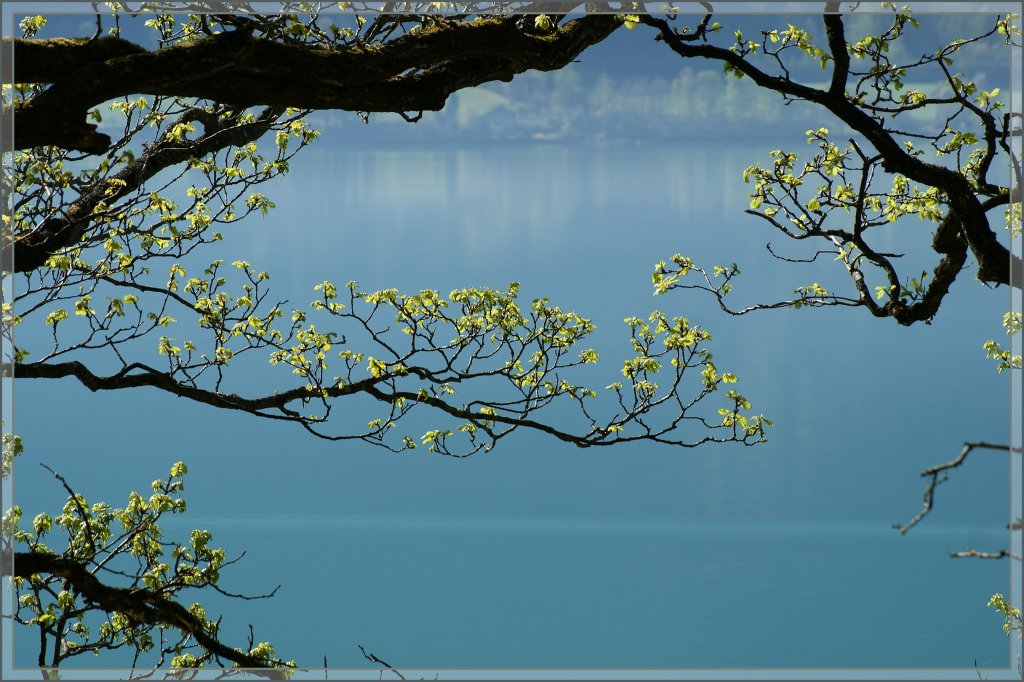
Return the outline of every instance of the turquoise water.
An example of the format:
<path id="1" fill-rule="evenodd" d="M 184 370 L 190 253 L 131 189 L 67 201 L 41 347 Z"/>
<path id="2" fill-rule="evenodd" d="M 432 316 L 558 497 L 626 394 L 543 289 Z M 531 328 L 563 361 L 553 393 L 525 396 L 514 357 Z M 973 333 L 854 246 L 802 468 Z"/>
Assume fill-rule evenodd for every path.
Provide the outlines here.
<path id="1" fill-rule="evenodd" d="M 764 254 L 765 227 L 745 214 L 741 170 L 762 152 L 742 147 L 580 149 L 556 146 L 313 151 L 273 193 L 279 208 L 270 219 L 226 235 L 223 257 L 244 256 L 272 273 L 276 295 L 302 306 L 320 281 L 358 279 L 366 290 L 396 286 L 406 290 L 523 282 L 523 300 L 543 294 L 598 323 L 593 342 L 607 362 L 589 380 L 599 388 L 615 380 L 628 347 L 622 317 L 656 309 L 689 316 L 711 329 L 716 362 L 738 374 L 743 394 L 777 422 L 766 445 L 689 450 L 636 446 L 582 452 L 527 433 L 507 439 L 493 453 L 459 461 L 416 453 L 397 456 L 366 447 L 325 443 L 287 425 L 219 412 L 151 391 L 94 395 L 71 382 L 21 382 L 16 386 L 17 425 L 28 449 L 16 473 L 16 499 L 25 509 L 59 508 L 63 492 L 33 459 L 60 470 L 88 499 L 120 503 L 180 459 L 188 461 L 188 512 L 169 532 L 205 526 L 231 555 L 246 551 L 246 558 L 223 573 L 224 589 L 258 595 L 283 585 L 274 600 L 240 602 L 202 596 L 209 613 L 223 613 L 225 641 L 246 642 L 249 624 L 283 656 L 311 666 L 363 667 L 358 643 L 398 667 L 419 668 L 956 667 L 1009 666 L 1009 649 L 997 613 L 984 605 L 993 592 L 1009 590 L 1006 562 L 950 560 L 948 550 L 1007 547 L 1007 459 L 979 452 L 940 489 L 935 512 L 906 538 L 889 528 L 919 510 L 923 468 L 953 458 L 965 439 L 1006 439 L 1006 384 L 985 359 L 980 344 L 998 333 L 1005 298 L 963 277 L 932 326 L 907 329 L 848 310 L 781 311 L 729 319 L 702 296 L 651 297 L 649 274 L 654 262 L 680 250 L 705 263 L 741 262 L 737 301 L 765 300 L 808 281 L 828 282 L 829 264 L 802 273 Z M 282 377 L 259 368 L 235 377 L 231 390 L 264 390 Z M 35 642 L 28 631 L 17 634 L 17 661 L 32 666 Z M 921 237 L 911 233 L 890 238 L 893 248 Z M 79 665 L 110 665 L 115 657 L 77 661 Z"/>
<path id="2" fill-rule="evenodd" d="M 234 588 L 265 593 L 280 577 L 305 572 L 307 579 L 287 580 L 273 601 L 248 603 L 246 614 L 281 651 L 315 663 L 327 655 L 330 666 L 360 667 L 358 643 L 393 665 L 409 669 L 516 667 L 548 668 L 841 667 L 972 667 L 1003 667 L 1008 659 L 1008 644 L 985 605 L 988 586 L 1006 581 L 1006 563 L 950 560 L 945 552 L 966 542 L 1005 543 L 1005 534 L 968 527 L 928 530 L 905 538 L 884 527 L 867 524 L 684 523 L 521 519 L 464 519 L 387 517 L 279 517 L 242 520 L 223 518 L 194 520 L 218 531 L 218 538 L 256 554 L 260 570 L 224 571 Z M 245 623 L 225 622 L 243 632 Z"/>

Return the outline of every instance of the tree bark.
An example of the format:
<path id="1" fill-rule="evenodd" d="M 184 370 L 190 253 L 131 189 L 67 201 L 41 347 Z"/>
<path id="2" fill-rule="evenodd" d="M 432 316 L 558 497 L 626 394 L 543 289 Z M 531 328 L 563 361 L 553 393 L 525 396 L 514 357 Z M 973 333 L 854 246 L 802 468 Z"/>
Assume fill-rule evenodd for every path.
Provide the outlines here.
<path id="1" fill-rule="evenodd" d="M 532 35 L 517 26 L 515 18 L 489 17 L 463 22 L 438 18 L 430 26 L 379 45 L 355 45 L 334 49 L 255 37 L 241 29 L 154 51 L 117 39 L 90 41 L 61 39 L 47 40 L 14 39 L 15 82 L 52 83 L 45 91 L 14 107 L 16 148 L 50 145 L 92 153 L 103 153 L 112 141 L 85 121 L 88 109 L 121 96 L 142 94 L 201 98 L 241 106 L 263 105 L 372 112 L 439 111 L 454 91 L 492 81 L 507 81 L 529 69 L 547 71 L 564 68 L 586 48 L 608 37 L 622 22 L 611 15 L 589 15 L 568 22 L 550 33 Z"/>

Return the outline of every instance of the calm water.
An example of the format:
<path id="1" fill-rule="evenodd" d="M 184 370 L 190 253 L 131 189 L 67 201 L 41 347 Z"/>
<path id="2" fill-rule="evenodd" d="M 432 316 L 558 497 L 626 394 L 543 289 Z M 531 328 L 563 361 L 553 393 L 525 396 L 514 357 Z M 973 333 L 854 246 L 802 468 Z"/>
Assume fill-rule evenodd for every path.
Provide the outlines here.
<path id="1" fill-rule="evenodd" d="M 271 194 L 280 208 L 267 220 L 227 235 L 223 254 L 271 271 L 278 295 L 302 306 L 320 281 L 358 279 L 366 289 L 522 285 L 524 301 L 541 294 L 598 322 L 594 343 L 607 361 L 589 382 L 598 387 L 614 381 L 628 348 L 622 317 L 657 309 L 690 316 L 711 328 L 716 362 L 740 375 L 741 391 L 778 423 L 765 446 L 686 451 L 638 446 L 581 452 L 528 434 L 506 440 L 494 453 L 461 461 L 316 441 L 297 428 L 209 410 L 152 392 L 96 396 L 67 381 L 18 383 L 17 427 L 29 448 L 16 480 L 17 500 L 25 509 L 58 508 L 63 493 L 30 457 L 61 470 L 88 498 L 119 502 L 182 458 L 189 462 L 189 514 L 169 530 L 208 527 L 231 554 L 247 550 L 246 560 L 223 573 L 226 590 L 261 593 L 283 583 L 277 598 L 256 603 L 203 598 L 211 612 L 223 612 L 228 641 L 244 642 L 249 623 L 284 656 L 308 665 L 362 666 L 358 643 L 399 667 L 937 667 L 1006 666 L 1009 650 L 997 616 L 984 602 L 1009 586 L 1006 563 L 947 559 L 948 549 L 1006 547 L 1007 460 L 989 452 L 976 457 L 943 487 L 935 514 L 906 538 L 888 528 L 919 509 L 923 467 L 953 458 L 965 439 L 1006 440 L 1006 383 L 983 357 L 981 342 L 997 335 L 1006 298 L 962 277 L 932 327 L 901 328 L 854 311 L 781 311 L 737 320 L 725 317 L 701 296 L 651 297 L 651 264 L 679 250 L 706 264 L 740 262 L 737 303 L 784 296 L 800 283 L 829 282 L 830 271 L 783 268 L 764 253 L 765 227 L 746 215 L 742 167 L 765 157 L 766 150 L 732 147 L 582 149 L 557 146 L 331 152 L 322 152 L 311 152 Z M 268 385 L 282 374 L 238 377 L 233 391 Z M 26 666 L 34 661 L 30 633 L 21 633 L 16 656 Z M 912 230 L 886 247 L 928 240 Z"/>
<path id="2" fill-rule="evenodd" d="M 382 518 L 283 518 L 246 520 L 210 519 L 208 525 L 261 557 L 260 575 L 241 581 L 251 591 L 266 591 L 278 577 L 292 575 L 299 565 L 318 566 L 309 580 L 287 581 L 273 602 L 254 604 L 247 614 L 281 651 L 308 652 L 312 662 L 326 654 L 331 666 L 359 666 L 357 643 L 392 663 L 408 668 L 481 667 L 902 667 L 911 662 L 923 667 L 998 666 L 1007 661 L 1007 643 L 984 605 L 987 586 L 1006 580 L 1006 564 L 949 560 L 945 550 L 968 541 L 998 544 L 1005 536 L 967 527 L 901 538 L 887 529 L 864 524 L 776 524 L 572 522 L 553 520 Z"/>

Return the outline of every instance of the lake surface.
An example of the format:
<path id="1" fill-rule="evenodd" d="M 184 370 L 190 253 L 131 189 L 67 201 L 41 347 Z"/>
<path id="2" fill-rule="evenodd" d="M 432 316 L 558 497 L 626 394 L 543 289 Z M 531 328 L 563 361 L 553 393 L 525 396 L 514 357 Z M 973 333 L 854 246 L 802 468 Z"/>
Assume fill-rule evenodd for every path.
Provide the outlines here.
<path id="1" fill-rule="evenodd" d="M 17 383 L 17 428 L 28 448 L 16 479 L 16 499 L 26 510 L 60 506 L 63 492 L 32 458 L 63 472 L 88 498 L 119 503 L 182 458 L 189 463 L 187 515 L 167 527 L 170 534 L 204 526 L 229 553 L 248 552 L 242 563 L 223 572 L 225 590 L 259 593 L 284 585 L 272 601 L 232 602 L 204 597 L 209 612 L 223 612 L 226 640 L 244 642 L 248 623 L 284 657 L 315 666 L 363 667 L 358 643 L 400 668 L 974 667 L 1007 667 L 1010 653 L 998 614 L 984 605 L 992 593 L 1009 590 L 1007 563 L 948 559 L 949 549 L 1006 547 L 1009 497 L 1005 456 L 979 452 L 940 489 L 935 513 L 905 538 L 890 528 L 919 510 L 925 467 L 954 458 L 964 440 L 1007 439 L 1006 375 L 997 376 L 980 345 L 997 334 L 1007 298 L 962 276 L 933 325 L 904 329 L 856 310 L 774 311 L 735 320 L 696 294 L 652 298 L 649 276 L 653 263 L 679 250 L 706 264 L 740 262 L 736 303 L 786 296 L 799 284 L 829 281 L 829 271 L 782 266 L 764 252 L 765 226 L 746 214 L 742 167 L 766 157 L 766 150 L 747 146 L 462 148 L 348 149 L 327 134 L 323 151 L 312 150 L 271 193 L 279 208 L 268 218 L 226 235 L 224 253 L 270 271 L 277 295 L 302 306 L 318 281 L 358 279 L 366 291 L 394 286 L 406 291 L 523 283 L 522 300 L 542 295 L 597 322 L 593 345 L 603 354 L 591 385 L 613 382 L 629 349 L 622 317 L 657 310 L 689 316 L 712 330 L 716 363 L 740 376 L 740 391 L 777 424 L 763 447 L 704 447 L 690 452 L 642 445 L 582 452 L 527 433 L 507 439 L 492 453 L 461 461 L 317 441 L 297 428 L 209 410 L 153 392 L 96 396 L 70 382 Z M 30 632 L 18 634 L 17 661 L 30 666 L 34 659 Z M 237 377 L 238 390 L 268 385 L 278 374 Z M 105 416 L 131 413 L 113 426 Z"/>
<path id="2" fill-rule="evenodd" d="M 359 666 L 357 643 L 394 665 L 407 668 L 510 668 L 891 667 L 970 667 L 976 656 L 981 667 L 1000 666 L 1007 660 L 1008 645 L 985 606 L 988 586 L 1006 580 L 1006 564 L 948 560 L 946 550 L 967 541 L 999 544 L 1005 534 L 967 526 L 902 538 L 888 529 L 865 524 L 672 523 L 377 517 L 301 518 L 281 517 L 248 520 L 211 519 L 205 524 L 261 557 L 260 575 L 234 580 L 244 569 L 224 573 L 236 587 L 263 592 L 303 565 L 312 569 L 308 580 L 288 580 L 273 601 L 249 604 L 246 614 L 281 651 L 304 651 L 340 666 Z"/>

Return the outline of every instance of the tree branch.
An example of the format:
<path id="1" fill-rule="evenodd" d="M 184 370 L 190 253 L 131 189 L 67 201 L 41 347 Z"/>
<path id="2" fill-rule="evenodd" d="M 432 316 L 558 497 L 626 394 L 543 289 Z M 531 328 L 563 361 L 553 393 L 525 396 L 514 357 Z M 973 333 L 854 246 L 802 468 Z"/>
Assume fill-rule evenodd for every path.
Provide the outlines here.
<path id="1" fill-rule="evenodd" d="M 1021 449 L 1007 445 L 984 442 L 966 442 L 963 448 L 956 458 L 948 462 L 930 467 L 922 472 L 921 476 L 929 479 L 924 493 L 921 511 L 905 524 L 893 524 L 893 528 L 899 530 L 900 534 L 905 534 L 922 520 L 933 509 L 935 488 L 948 479 L 948 471 L 957 468 L 963 464 L 969 454 L 975 449 L 988 449 L 1009 452 L 1020 453 Z"/>
<path id="2" fill-rule="evenodd" d="M 996 552 L 989 552 L 979 551 L 969 547 L 966 551 L 949 551 L 950 558 L 970 558 L 993 559 L 1010 558 L 1019 561 L 1021 560 L 1021 556 L 1008 550 L 1003 549 Z"/>
<path id="3" fill-rule="evenodd" d="M 140 624 L 169 625 L 192 637 L 210 653 L 238 664 L 242 667 L 264 671 L 257 674 L 274 679 L 284 679 L 284 675 L 271 663 L 230 648 L 208 633 L 200 619 L 176 602 L 167 599 L 149 590 L 140 588 L 129 589 L 110 586 L 103 583 L 91 573 L 83 564 L 69 558 L 38 552 L 16 552 L 13 558 L 13 569 L 9 573 L 14 577 L 29 578 L 37 574 L 47 574 L 62 577 L 86 599 L 109 613 L 118 612 L 124 614 L 134 622 Z"/>
<path id="4" fill-rule="evenodd" d="M 290 417 L 267 414 L 267 410 L 281 409 L 293 402 L 307 400 L 313 397 L 305 386 L 270 395 L 253 398 L 247 398 L 231 393 L 222 393 L 199 388 L 176 381 L 166 373 L 140 363 L 132 363 L 113 375 L 103 376 L 95 374 L 79 361 L 61 363 L 28 363 L 16 365 L 14 373 L 18 378 L 46 378 L 53 379 L 69 377 L 76 378 L 91 391 L 114 390 L 148 386 L 215 407 L 244 411 L 263 417 L 294 420 Z M 366 391 L 374 384 L 385 380 L 389 377 L 369 378 L 340 387 L 335 386 L 328 389 L 330 398 Z M 131 373 L 137 369 L 140 373 Z"/>
<path id="5" fill-rule="evenodd" d="M 708 44 L 697 44 L 683 40 L 676 34 L 666 20 L 642 15 L 641 21 L 659 31 L 659 38 L 681 57 L 710 59 L 722 62 L 748 77 L 759 87 L 775 91 L 785 96 L 808 101 L 822 106 L 868 140 L 882 156 L 884 169 L 888 172 L 901 174 L 914 181 L 938 188 L 948 197 L 950 211 L 956 215 L 952 221 L 978 261 L 977 277 L 980 281 L 1021 287 L 1022 263 L 1020 257 L 1011 254 L 991 228 L 979 198 L 964 175 L 956 170 L 921 160 L 904 149 L 880 120 L 876 119 L 847 97 L 840 86 L 844 83 L 849 60 L 844 46 L 840 49 L 843 32 L 842 18 L 837 14 L 824 14 L 824 19 L 833 55 L 845 55 L 846 66 L 837 62 L 829 90 L 821 90 L 794 81 L 788 77 L 771 75 L 730 49 Z"/>
<path id="6" fill-rule="evenodd" d="M 55 38 L 40 40 L 4 37 L 3 42 L 6 49 L 13 49 L 15 69 L 14 83 L 53 83 L 75 70 L 91 64 L 103 62 L 120 57 L 145 53 L 146 49 L 122 38 L 104 37 L 93 40 L 81 38 Z"/>
<path id="7" fill-rule="evenodd" d="M 50 144 L 92 153 L 104 152 L 111 140 L 84 121 L 90 107 L 131 93 L 208 99 L 240 106 L 260 105 L 373 112 L 441 110 L 448 96 L 459 89 L 494 80 L 506 81 L 530 68 L 545 71 L 563 68 L 587 47 L 604 39 L 622 23 L 612 15 L 590 15 L 566 23 L 548 35 L 532 35 L 519 29 L 512 19 L 489 17 L 463 22 L 439 18 L 415 34 L 406 34 L 382 45 L 353 44 L 337 48 L 279 42 L 237 30 L 153 51 L 132 48 L 122 42 L 106 45 L 112 57 L 101 61 L 102 51 L 78 41 L 16 41 L 15 48 L 49 55 L 42 66 L 16 72 L 15 79 L 53 77 L 53 85 L 27 101 L 15 105 L 16 149 Z M 76 54 L 84 55 L 80 67 L 59 71 L 51 65 L 77 63 Z"/>
<path id="8" fill-rule="evenodd" d="M 167 374 L 140 363 L 134 363 L 109 376 L 97 376 L 79 361 L 60 363 L 28 363 L 15 365 L 15 375 L 20 378 L 54 378 L 74 377 L 92 391 L 127 389 L 147 386 L 215 407 L 243 411 L 260 417 L 300 423 L 316 436 L 328 440 L 345 440 L 353 437 L 348 435 L 334 436 L 327 435 L 313 428 L 319 421 L 303 416 L 288 406 L 293 403 L 308 401 L 321 395 L 325 399 L 364 393 L 383 403 L 391 405 L 398 401 L 424 404 L 452 417 L 478 424 L 489 422 L 504 425 L 508 429 L 500 433 L 488 432 L 495 440 L 517 428 L 524 428 L 544 433 L 581 448 L 610 445 L 639 440 L 690 448 L 712 442 L 740 441 L 747 445 L 761 441 L 752 435 L 718 437 L 708 434 L 691 441 L 667 437 L 683 420 L 696 421 L 709 428 L 724 428 L 720 426 L 709 426 L 702 418 L 685 416 L 685 406 L 678 417 L 666 425 L 656 428 L 644 424 L 638 417 L 644 410 L 619 419 L 617 423 L 635 422 L 643 427 L 643 431 L 635 434 L 613 433 L 595 426 L 583 434 L 573 434 L 518 413 L 505 414 L 471 409 L 470 405 L 458 406 L 421 391 L 382 390 L 379 385 L 385 385 L 396 379 L 392 374 L 368 378 L 338 386 L 323 386 L 324 393 L 312 394 L 305 386 L 254 398 L 208 390 L 179 382 Z M 406 370 L 411 374 L 431 376 L 421 368 L 411 367 Z M 692 402 L 697 402 L 706 394 L 702 394 Z"/>
<path id="9" fill-rule="evenodd" d="M 361 643 L 358 647 L 366 659 L 373 663 L 382 665 L 404 681 L 406 679 L 399 671 L 389 664 L 372 653 L 368 653 Z"/>
<path id="10" fill-rule="evenodd" d="M 194 158 L 201 158 L 230 146 L 239 147 L 259 139 L 272 125 L 282 113 L 282 108 L 268 107 L 252 122 L 223 128 L 212 125 L 194 142 L 180 142 L 166 139 L 150 147 L 138 158 L 105 182 L 98 183 L 68 206 L 62 214 L 47 219 L 30 232 L 16 236 L 12 242 L 4 244 L 4 262 L 8 262 L 8 250 L 13 249 L 14 272 L 30 272 L 44 265 L 47 259 L 58 250 L 75 244 L 80 240 L 96 217 L 95 210 L 101 202 L 109 205 L 139 189 L 148 180 L 164 169 Z M 19 114 L 17 125 L 22 126 L 22 118 Z"/>
<path id="11" fill-rule="evenodd" d="M 849 72 L 850 58 L 846 44 L 844 27 L 839 10 L 839 2 L 827 2 L 823 19 L 826 29 L 827 38 L 834 65 L 832 77 L 829 89 L 829 93 L 835 96 L 844 96 L 846 83 Z"/>

